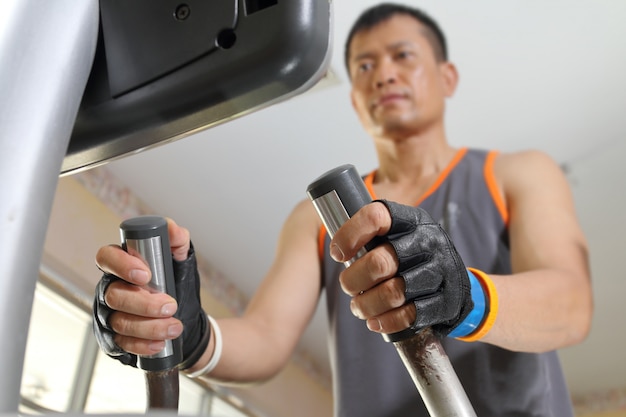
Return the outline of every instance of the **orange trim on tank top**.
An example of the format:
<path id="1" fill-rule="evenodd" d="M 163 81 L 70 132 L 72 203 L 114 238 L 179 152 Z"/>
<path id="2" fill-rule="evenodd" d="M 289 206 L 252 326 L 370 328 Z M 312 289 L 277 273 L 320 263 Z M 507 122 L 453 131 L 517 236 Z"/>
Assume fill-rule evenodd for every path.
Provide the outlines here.
<path id="1" fill-rule="evenodd" d="M 318 245 L 319 259 L 323 261 L 324 257 L 324 255 L 325 237 L 327 232 L 325 226 L 321 225 L 319 230 L 318 237 Z"/>
<path id="2" fill-rule="evenodd" d="M 418 206 L 428 197 L 435 192 L 444 181 L 450 173 L 465 155 L 468 149 L 465 147 L 458 150 L 454 157 L 445 169 L 442 171 L 437 179 L 431 186 L 417 201 L 414 205 Z M 367 189 L 374 200 L 378 199 L 377 198 L 373 188 L 373 182 L 375 175 L 377 171 L 373 170 L 364 180 Z"/>
<path id="3" fill-rule="evenodd" d="M 490 151 L 487 156 L 484 167 L 484 178 L 488 189 L 494 203 L 502 218 L 505 225 L 508 226 L 509 217 L 508 212 L 504 198 L 498 186 L 497 180 L 496 180 L 493 168 L 495 159 L 498 153 L 497 151 Z"/>

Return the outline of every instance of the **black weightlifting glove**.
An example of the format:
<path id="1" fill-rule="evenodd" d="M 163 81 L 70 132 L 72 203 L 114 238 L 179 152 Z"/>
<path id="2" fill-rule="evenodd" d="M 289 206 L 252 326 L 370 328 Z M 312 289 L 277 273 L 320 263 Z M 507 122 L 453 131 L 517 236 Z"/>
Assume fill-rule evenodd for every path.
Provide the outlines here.
<path id="1" fill-rule="evenodd" d="M 173 266 L 178 307 L 175 317 L 183 323 L 184 329 L 182 334 L 183 344 L 183 361 L 178 367 L 182 370 L 189 368 L 200 358 L 208 345 L 210 337 L 210 328 L 207 317 L 201 306 L 200 295 L 200 280 L 193 246 L 191 245 L 187 260 L 181 261 L 173 260 Z M 108 324 L 108 320 L 113 310 L 107 306 L 104 300 L 104 294 L 110 283 L 121 278 L 105 273 L 96 287 L 93 308 L 93 330 L 100 348 L 109 356 L 126 365 L 137 367 L 137 356 L 121 349 L 114 341 L 114 332 Z"/>
<path id="2" fill-rule="evenodd" d="M 184 261 L 180 261 L 173 260 L 173 266 L 176 285 L 175 284 L 178 305 L 178 309 L 175 315 L 182 322 L 184 327 L 182 335 L 183 341 L 183 362 L 179 365 L 179 369 L 184 370 L 192 366 L 202 356 L 208 345 L 210 338 L 210 328 L 207 315 L 202 309 L 200 295 L 200 278 L 197 266 L 195 252 L 192 244 L 190 242 L 190 249 L 188 254 L 188 258 Z"/>
<path id="3" fill-rule="evenodd" d="M 118 360 L 123 364 L 137 367 L 137 356 L 122 350 L 114 341 L 114 331 L 109 327 L 108 320 L 113 310 L 109 308 L 104 299 L 105 292 L 112 281 L 119 280 L 117 276 L 105 273 L 96 286 L 92 312 L 94 317 L 92 321 L 94 334 L 101 350 L 109 356 Z"/>
<path id="4" fill-rule="evenodd" d="M 444 229 L 422 208 L 407 206 L 384 200 L 377 200 L 385 205 L 389 211 L 392 220 L 391 227 L 387 235 L 387 239 L 394 249 L 399 261 L 399 265 L 397 275 L 405 280 L 405 302 L 413 302 L 416 308 L 416 319 L 409 329 L 399 332 L 385 335 L 386 340 L 394 342 L 409 338 L 424 328 L 431 327 L 434 333 L 441 337 L 445 337 L 449 333 L 466 317 L 473 308 L 468 273 L 464 264 Z"/>

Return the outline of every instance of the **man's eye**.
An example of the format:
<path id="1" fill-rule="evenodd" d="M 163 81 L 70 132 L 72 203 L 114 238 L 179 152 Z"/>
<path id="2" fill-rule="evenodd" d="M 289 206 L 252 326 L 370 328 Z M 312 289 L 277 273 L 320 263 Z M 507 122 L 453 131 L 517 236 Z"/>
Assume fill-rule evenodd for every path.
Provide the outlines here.
<path id="1" fill-rule="evenodd" d="M 363 62 L 365 63 L 361 63 L 358 67 L 358 71 L 362 73 L 369 71 L 372 67 L 372 64 L 368 62 Z"/>
<path id="2" fill-rule="evenodd" d="M 399 51 L 396 55 L 397 58 L 400 59 L 405 59 L 409 57 L 410 55 L 411 54 L 407 51 Z"/>

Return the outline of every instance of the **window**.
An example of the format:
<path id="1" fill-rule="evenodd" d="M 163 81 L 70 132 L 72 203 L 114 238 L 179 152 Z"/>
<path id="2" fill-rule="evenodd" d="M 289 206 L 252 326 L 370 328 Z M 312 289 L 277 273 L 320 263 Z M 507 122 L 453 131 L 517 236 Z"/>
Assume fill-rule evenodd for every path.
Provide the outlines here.
<path id="1" fill-rule="evenodd" d="M 82 348 L 89 329 L 89 317 L 87 313 L 79 309 L 53 292 L 48 287 L 38 284 L 34 299 L 26 351 L 21 390 L 22 396 L 46 410 L 67 411 L 72 409 L 71 400 L 74 396 L 74 382 L 77 378 Z"/>

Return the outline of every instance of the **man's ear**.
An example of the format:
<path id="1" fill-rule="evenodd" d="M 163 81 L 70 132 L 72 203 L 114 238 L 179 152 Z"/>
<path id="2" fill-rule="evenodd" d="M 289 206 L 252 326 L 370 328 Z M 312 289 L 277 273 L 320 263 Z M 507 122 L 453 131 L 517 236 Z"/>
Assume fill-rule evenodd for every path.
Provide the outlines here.
<path id="1" fill-rule="evenodd" d="M 442 75 L 443 84 L 444 90 L 446 97 L 452 97 L 457 87 L 459 80 L 459 74 L 454 64 L 450 62 L 446 62 L 439 65 Z"/>

